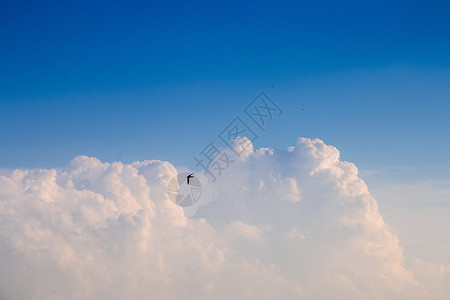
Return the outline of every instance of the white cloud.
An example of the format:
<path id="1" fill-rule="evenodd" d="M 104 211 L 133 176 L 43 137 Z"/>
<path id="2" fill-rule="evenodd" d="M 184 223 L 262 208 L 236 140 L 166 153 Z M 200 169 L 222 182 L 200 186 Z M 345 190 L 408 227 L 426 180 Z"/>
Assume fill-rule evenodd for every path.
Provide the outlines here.
<path id="1" fill-rule="evenodd" d="M 103 163 L 96 159 L 82 156 L 76 158 L 63 170 L 15 170 L 9 175 L 0 177 L 0 298 L 11 299 L 180 299 L 387 299 L 446 299 L 450 295 L 448 267 L 425 262 L 421 260 L 405 261 L 398 239 L 378 212 L 377 202 L 369 193 L 366 185 L 357 175 L 357 169 L 352 163 L 339 161 L 339 150 L 320 141 L 300 138 L 296 146 L 284 151 L 246 148 L 243 161 L 236 157 L 230 169 L 224 172 L 214 184 L 206 184 L 205 178 L 198 174 L 205 186 L 203 204 L 198 209 L 195 217 L 187 217 L 182 209 L 171 202 L 167 193 L 167 184 L 177 173 L 171 163 L 153 160 L 129 164 Z"/>
<path id="2" fill-rule="evenodd" d="M 294 226 L 289 230 L 288 237 L 293 240 L 297 239 L 302 240 L 307 239 L 309 236 L 309 231 L 305 230 L 303 231 L 298 228 Z"/>
<path id="3" fill-rule="evenodd" d="M 371 192 L 379 202 L 381 212 L 386 221 L 394 226 L 396 232 L 401 237 L 401 245 L 405 247 L 405 254 L 407 258 L 419 257 L 434 262 L 450 264 L 450 237 L 447 230 L 450 226 L 450 220 L 448 217 L 450 213 L 450 181 L 446 180 L 429 180 L 411 183 L 395 184 L 387 184 L 377 187 L 371 188 Z"/>
<path id="4" fill-rule="evenodd" d="M 250 225 L 240 221 L 232 221 L 226 228 L 226 235 L 232 239 L 237 238 L 243 238 L 253 242 L 262 243 L 263 239 L 262 234 L 263 236 L 264 229 L 256 226 Z"/>

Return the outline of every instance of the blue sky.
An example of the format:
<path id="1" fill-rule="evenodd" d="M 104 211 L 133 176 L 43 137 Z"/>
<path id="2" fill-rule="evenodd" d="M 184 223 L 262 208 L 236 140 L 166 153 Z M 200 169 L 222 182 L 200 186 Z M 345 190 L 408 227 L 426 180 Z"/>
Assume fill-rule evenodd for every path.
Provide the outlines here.
<path id="1" fill-rule="evenodd" d="M 79 153 L 94 156 L 106 161 L 117 160 L 130 161 L 156 158 L 193 168 L 193 157 L 229 123 L 263 89 L 286 111 L 283 117 L 272 124 L 255 145 L 284 148 L 294 144 L 297 137 L 318 137 L 341 150 L 342 157 L 366 169 L 390 166 L 440 166 L 448 164 L 449 134 L 450 64 L 449 5 L 445 1 L 425 2 L 414 1 L 340 2 L 228 2 L 224 4 L 205 2 L 164 2 L 72 2 L 64 3 L 43 1 L 38 3 L 10 2 L 1 4 L 0 93 L 0 167 L 61 167 Z"/>

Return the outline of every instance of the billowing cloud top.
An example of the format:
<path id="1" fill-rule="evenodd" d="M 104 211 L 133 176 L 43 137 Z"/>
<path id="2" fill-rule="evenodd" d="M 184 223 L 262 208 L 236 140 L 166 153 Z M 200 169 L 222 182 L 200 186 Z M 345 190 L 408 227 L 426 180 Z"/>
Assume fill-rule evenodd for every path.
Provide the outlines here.
<path id="1" fill-rule="evenodd" d="M 171 202 L 167 192 L 167 184 L 178 173 L 170 163 L 155 160 L 123 164 L 119 162 L 103 163 L 97 159 L 83 156 L 76 157 L 64 170 L 15 170 L 7 176 L 0 176 L 0 299 L 448 299 L 450 295 L 450 268 L 420 260 L 405 261 L 397 237 L 379 214 L 376 200 L 372 197 L 353 164 L 339 160 L 339 151 L 317 139 L 299 138 L 296 146 L 282 151 L 263 148 L 255 151 L 250 146 L 239 159 L 236 155 L 231 167 L 209 186 L 204 205 L 199 207 L 195 217 L 187 217 L 182 208 Z"/>

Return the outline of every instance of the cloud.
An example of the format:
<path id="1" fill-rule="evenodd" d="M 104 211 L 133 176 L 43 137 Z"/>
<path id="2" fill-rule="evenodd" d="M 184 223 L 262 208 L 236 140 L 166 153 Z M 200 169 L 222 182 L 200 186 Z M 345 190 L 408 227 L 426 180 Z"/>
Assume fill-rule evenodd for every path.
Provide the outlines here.
<path id="1" fill-rule="evenodd" d="M 226 228 L 226 235 L 232 239 L 237 238 L 243 238 L 253 242 L 262 243 L 263 239 L 262 234 L 263 236 L 264 229 L 260 228 L 259 227 L 250 225 L 240 221 L 232 221 Z"/>
<path id="2" fill-rule="evenodd" d="M 419 257 L 428 260 L 441 263 L 450 264 L 450 258 L 448 254 L 450 251 L 450 237 L 447 230 L 450 226 L 450 221 L 448 217 L 450 213 L 450 182 L 447 180 L 430 180 L 426 181 L 417 181 L 413 183 L 393 184 L 387 184 L 380 187 L 371 188 L 371 192 L 376 198 L 380 204 L 381 212 L 386 221 L 394 226 L 395 230 L 401 238 L 401 245 L 405 247 L 405 254 L 407 258 Z"/>
<path id="3" fill-rule="evenodd" d="M 233 165 L 212 184 L 199 174 L 205 192 L 194 217 L 188 217 L 182 208 L 172 203 L 167 193 L 167 184 L 178 172 L 170 163 L 154 160 L 124 164 L 119 162 L 103 163 L 95 158 L 78 156 L 63 170 L 15 170 L 0 179 L 0 298 L 11 299 L 194 299 L 425 299 L 444 299 L 450 296 L 448 267 L 419 260 L 405 261 L 398 238 L 380 216 L 376 200 L 372 197 L 353 164 L 339 160 L 339 151 L 317 139 L 300 138 L 295 147 L 284 150 L 246 148 L 241 160 L 235 155 Z"/>
<path id="4" fill-rule="evenodd" d="M 298 239 L 302 240 L 307 239 L 309 235 L 309 231 L 305 230 L 306 231 L 301 231 L 300 229 L 296 227 L 292 227 L 289 231 L 288 236 L 289 238 L 295 240 L 293 239 Z"/>

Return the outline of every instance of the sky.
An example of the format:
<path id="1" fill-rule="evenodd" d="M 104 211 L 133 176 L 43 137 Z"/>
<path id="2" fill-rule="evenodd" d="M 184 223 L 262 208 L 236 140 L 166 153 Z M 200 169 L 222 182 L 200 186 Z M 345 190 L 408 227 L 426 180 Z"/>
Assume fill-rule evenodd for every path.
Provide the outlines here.
<path id="1" fill-rule="evenodd" d="M 220 141 L 218 136 L 235 117 L 240 117 L 255 129 L 259 138 L 252 142 L 255 150 L 263 147 L 283 151 L 298 144 L 298 137 L 317 138 L 340 151 L 340 160 L 354 163 L 378 205 L 380 214 L 398 237 L 406 259 L 420 258 L 429 262 L 449 265 L 450 242 L 445 228 L 449 228 L 450 198 L 449 150 L 450 146 L 450 4 L 445 1 L 332 1 L 310 2 L 299 1 L 211 2 L 95 1 L 41 2 L 3 1 L 0 7 L 0 175 L 10 176 L 11 170 L 57 169 L 60 173 L 79 155 L 94 157 L 105 164 L 119 161 L 126 166 L 134 162 L 155 159 L 169 162 L 176 168 L 200 171 L 194 159 L 212 141 Z M 244 114 L 244 109 L 262 90 L 282 109 L 283 114 L 269 123 L 263 132 Z M 230 217 L 230 229 L 245 226 Z"/>
<path id="2" fill-rule="evenodd" d="M 446 2 L 328 2 L 319 3 L 289 2 L 228 3 L 224 5 L 206 2 L 176 3 L 73 2 L 65 3 L 42 2 L 38 3 L 2 2 L 1 17 L 0 119 L 2 147 L 0 165 L 7 168 L 64 166 L 74 155 L 89 154 L 111 162 L 118 156 L 127 161 L 155 157 L 191 167 L 192 157 L 250 102 L 261 91 L 265 91 L 288 113 L 260 140 L 271 146 L 285 147 L 299 136 L 319 137 L 341 148 L 345 157 L 365 166 L 392 165 L 442 164 L 448 146 L 449 46 L 448 6 Z M 442 146 L 433 146 L 438 140 Z"/>

